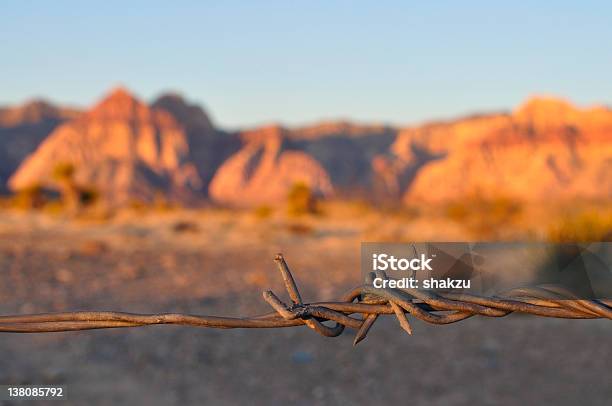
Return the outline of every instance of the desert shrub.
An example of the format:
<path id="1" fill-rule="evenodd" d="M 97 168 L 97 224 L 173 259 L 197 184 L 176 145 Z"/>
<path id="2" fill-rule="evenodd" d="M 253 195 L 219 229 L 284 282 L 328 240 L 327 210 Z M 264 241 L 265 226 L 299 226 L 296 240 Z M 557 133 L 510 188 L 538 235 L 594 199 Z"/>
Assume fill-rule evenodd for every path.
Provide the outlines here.
<path id="1" fill-rule="evenodd" d="M 65 207 L 63 208 L 70 210 L 75 210 L 81 207 L 80 191 L 74 180 L 74 176 L 76 169 L 72 163 L 64 162 L 59 162 L 53 169 L 51 175 L 54 180 L 59 183 L 62 201 Z"/>
<path id="2" fill-rule="evenodd" d="M 126 207 L 127 207 L 133 211 L 138 212 L 142 212 L 146 211 L 149 207 L 149 206 L 146 202 L 141 199 L 135 198 L 131 198 L 127 203 Z"/>
<path id="3" fill-rule="evenodd" d="M 49 215 L 56 216 L 63 214 L 65 208 L 62 202 L 56 199 L 54 200 L 50 200 L 46 202 L 42 208 L 43 212 Z"/>
<path id="4" fill-rule="evenodd" d="M 87 257 L 96 257 L 100 256 L 109 250 L 108 244 L 102 241 L 94 240 L 85 240 L 80 243 L 77 251 L 79 255 Z"/>
<path id="5" fill-rule="evenodd" d="M 273 208 L 267 205 L 262 205 L 255 208 L 253 213 L 257 219 L 262 219 L 260 220 L 266 219 L 271 217 L 273 213 Z"/>
<path id="6" fill-rule="evenodd" d="M 163 212 L 171 211 L 177 208 L 176 203 L 171 201 L 163 190 L 156 190 L 154 194 L 152 203 L 150 206 L 150 208 L 156 211 Z"/>
<path id="7" fill-rule="evenodd" d="M 500 196 L 486 197 L 478 193 L 476 193 L 463 199 L 448 203 L 445 208 L 445 214 L 449 219 L 463 224 L 470 230 L 479 237 L 489 238 L 497 236 L 502 228 L 516 220 L 522 212 L 523 208 L 521 203 L 514 199 L 504 196 Z"/>
<path id="8" fill-rule="evenodd" d="M 604 214 L 594 211 L 587 211 L 572 215 L 566 216 L 557 223 L 549 228 L 548 233 L 548 240 L 555 242 L 588 242 L 605 241 L 612 242 L 612 214 Z"/>
<path id="9" fill-rule="evenodd" d="M 287 198 L 287 211 L 290 216 L 299 216 L 307 214 L 314 214 L 318 213 L 318 204 L 316 197 L 309 186 L 301 181 L 292 186 Z"/>
<path id="10" fill-rule="evenodd" d="M 301 223 L 289 223 L 286 227 L 289 232 L 293 234 L 300 235 L 305 235 L 312 234 L 314 231 L 313 227 L 307 224 Z"/>
<path id="11" fill-rule="evenodd" d="M 200 231 L 200 228 L 197 223 L 189 221 L 186 221 L 182 220 L 184 221 L 179 221 L 175 222 L 172 226 L 172 230 L 176 233 L 196 233 Z"/>
<path id="12" fill-rule="evenodd" d="M 353 199 L 349 200 L 343 200 L 339 202 L 341 206 L 343 211 L 345 211 L 359 215 L 364 215 L 369 214 L 376 211 L 377 209 L 373 204 L 373 203 L 365 199 Z"/>
<path id="13" fill-rule="evenodd" d="M 46 200 L 42 186 L 35 184 L 20 190 L 17 193 L 13 198 L 11 204 L 14 208 L 26 210 L 37 209 L 41 208 L 46 204 Z"/>

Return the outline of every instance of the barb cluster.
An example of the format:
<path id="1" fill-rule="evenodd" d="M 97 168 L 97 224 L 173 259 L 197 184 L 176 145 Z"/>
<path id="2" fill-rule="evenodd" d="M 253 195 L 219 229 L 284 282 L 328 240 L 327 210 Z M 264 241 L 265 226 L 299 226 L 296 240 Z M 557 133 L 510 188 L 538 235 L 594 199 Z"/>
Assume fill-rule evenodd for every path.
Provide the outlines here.
<path id="1" fill-rule="evenodd" d="M 547 317 L 579 319 L 612 318 L 612 300 L 593 300 L 579 299 L 570 292 L 557 286 L 547 285 L 515 289 L 493 297 L 484 297 L 460 293 L 438 293 L 414 289 L 374 288 L 367 284 L 354 288 L 336 301 L 309 303 L 304 303 L 294 279 L 282 255 L 278 254 L 275 259 L 286 287 L 291 303 L 282 302 L 272 291 L 264 291 L 263 297 L 275 311 L 259 316 L 240 318 L 165 313 L 161 314 L 138 314 L 118 312 L 74 312 L 11 316 L 0 316 L 0 332 L 32 333 L 82 330 L 168 324 L 214 328 L 279 328 L 305 325 L 326 337 L 337 337 L 348 327 L 357 330 L 353 345 L 363 340 L 380 315 L 392 315 L 396 317 L 400 325 L 408 334 L 413 334 L 407 315 L 434 324 L 447 324 L 463 320 L 476 315 L 492 317 L 502 317 L 515 312 Z"/>

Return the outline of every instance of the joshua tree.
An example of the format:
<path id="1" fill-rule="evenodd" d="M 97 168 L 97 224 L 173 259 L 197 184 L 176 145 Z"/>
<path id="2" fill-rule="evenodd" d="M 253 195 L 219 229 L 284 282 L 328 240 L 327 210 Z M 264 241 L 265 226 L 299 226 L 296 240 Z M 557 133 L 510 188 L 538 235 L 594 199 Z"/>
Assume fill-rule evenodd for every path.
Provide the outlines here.
<path id="1" fill-rule="evenodd" d="M 297 182 L 292 187 L 287 198 L 288 210 L 288 214 L 292 216 L 297 216 L 305 214 L 314 214 L 318 212 L 317 203 L 317 199 L 309 186 L 302 182 Z"/>
<path id="2" fill-rule="evenodd" d="M 74 178 L 75 168 L 73 164 L 69 163 L 60 163 L 55 166 L 52 175 L 53 179 L 59 184 L 63 203 L 65 207 L 71 210 L 79 209 L 80 204 L 80 196 L 79 189 L 76 184 Z"/>
<path id="3" fill-rule="evenodd" d="M 13 203 L 15 207 L 28 210 L 41 208 L 45 203 L 45 197 L 43 192 L 43 188 L 38 184 L 35 184 L 30 186 L 19 191 L 17 195 L 13 198 Z"/>

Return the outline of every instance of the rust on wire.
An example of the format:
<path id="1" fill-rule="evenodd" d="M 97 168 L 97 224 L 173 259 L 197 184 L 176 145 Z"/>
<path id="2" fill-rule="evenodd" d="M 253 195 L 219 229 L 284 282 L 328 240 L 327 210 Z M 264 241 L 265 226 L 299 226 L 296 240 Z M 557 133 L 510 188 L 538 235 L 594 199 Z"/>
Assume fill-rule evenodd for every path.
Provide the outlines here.
<path id="1" fill-rule="evenodd" d="M 374 288 L 367 284 L 354 288 L 336 301 L 309 303 L 303 303 L 296 283 L 282 255 L 278 254 L 275 259 L 280 271 L 291 302 L 287 304 L 271 291 L 262 292 L 264 299 L 275 311 L 264 315 L 241 318 L 168 313 L 164 314 L 138 314 L 118 312 L 99 312 L 91 311 L 22 315 L 0 316 L 0 332 L 35 333 L 143 326 L 165 324 L 213 328 L 279 328 L 305 325 L 326 337 L 337 337 L 348 327 L 358 330 L 354 340 L 355 345 L 365 338 L 373 325 L 382 314 L 396 316 L 400 326 L 409 334 L 413 334 L 408 315 L 429 323 L 438 324 L 449 324 L 475 316 L 502 317 L 512 313 L 521 313 L 547 317 L 578 319 L 612 318 L 612 299 L 593 300 L 579 299 L 570 292 L 558 286 L 544 285 L 514 289 L 492 297 L 484 297 L 460 293 L 438 293 L 414 289 Z"/>

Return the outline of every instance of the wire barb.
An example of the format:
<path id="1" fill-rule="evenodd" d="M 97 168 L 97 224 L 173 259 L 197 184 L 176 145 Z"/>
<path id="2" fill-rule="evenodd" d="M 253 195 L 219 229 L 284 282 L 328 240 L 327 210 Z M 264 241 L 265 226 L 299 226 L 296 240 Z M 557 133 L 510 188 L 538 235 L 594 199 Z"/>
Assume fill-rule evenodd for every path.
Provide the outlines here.
<path id="1" fill-rule="evenodd" d="M 514 289 L 494 297 L 484 297 L 460 293 L 441 293 L 412 289 L 376 288 L 366 285 L 358 286 L 344 295 L 337 301 L 310 303 L 304 303 L 294 278 L 282 254 L 277 254 L 275 258 L 292 305 L 287 305 L 271 291 L 263 291 L 263 298 L 275 311 L 264 315 L 241 318 L 179 314 L 138 314 L 118 312 L 73 312 L 27 315 L 0 316 L 0 332 L 33 333 L 85 330 L 107 328 L 138 327 L 165 324 L 212 328 L 279 328 L 305 325 L 327 338 L 339 336 L 347 326 L 357 330 L 353 344 L 356 345 L 363 340 L 381 315 L 394 315 L 403 330 L 412 335 L 412 328 L 406 315 L 434 324 L 449 324 L 477 315 L 489 317 L 502 317 L 514 312 L 546 317 L 577 319 L 612 318 L 612 299 L 593 300 L 579 299 L 570 292 L 558 286 L 546 285 Z M 333 326 L 328 326 L 324 322 L 334 322 Z"/>

